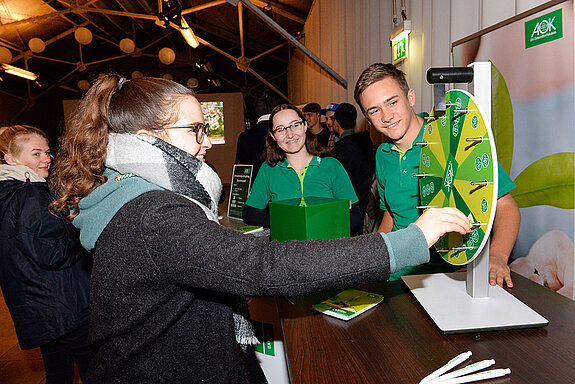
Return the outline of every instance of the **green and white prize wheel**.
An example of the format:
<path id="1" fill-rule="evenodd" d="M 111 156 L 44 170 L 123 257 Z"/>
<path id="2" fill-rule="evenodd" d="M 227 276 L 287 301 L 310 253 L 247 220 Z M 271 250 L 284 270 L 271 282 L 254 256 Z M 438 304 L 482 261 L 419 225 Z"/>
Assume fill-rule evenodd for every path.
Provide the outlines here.
<path id="1" fill-rule="evenodd" d="M 470 234 L 463 236 L 457 233 L 449 233 L 440 238 L 435 247 L 444 260 L 453 265 L 465 265 L 478 256 L 488 240 L 494 218 L 497 198 L 498 165 L 495 144 L 490 127 L 490 121 L 485 121 L 481 109 L 473 95 L 463 90 L 456 89 L 446 92 L 446 113 L 437 119 L 427 119 L 422 144 L 420 167 L 420 195 L 423 208 L 438 207 L 455 207 L 462 211 L 474 224 L 473 229 Z"/>

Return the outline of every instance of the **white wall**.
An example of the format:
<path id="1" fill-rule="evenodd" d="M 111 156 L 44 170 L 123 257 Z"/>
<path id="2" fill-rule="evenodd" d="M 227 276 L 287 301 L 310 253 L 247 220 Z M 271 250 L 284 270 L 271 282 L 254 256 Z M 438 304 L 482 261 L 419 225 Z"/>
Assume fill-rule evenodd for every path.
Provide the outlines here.
<path id="1" fill-rule="evenodd" d="M 393 26 L 393 0 L 315 0 L 304 28 L 305 38 L 302 43 L 346 80 L 349 86 L 345 89 L 301 53 L 296 52 L 290 62 L 288 73 L 288 95 L 295 105 L 315 101 L 324 106 L 331 102 L 353 102 L 353 89 L 361 71 L 374 62 L 391 62 L 389 36 Z M 428 111 L 432 105 L 432 89 L 426 81 L 426 72 L 429 67 L 451 66 L 451 44 L 456 41 L 548 1 L 540 0 L 406 0 L 407 15 L 412 22 L 412 31 L 410 37 L 409 58 L 398 66 L 405 72 L 409 83 L 416 93 L 416 111 Z M 401 0 L 396 0 L 398 14 L 401 7 Z M 372 138 L 376 139 L 378 135 L 372 132 Z"/>

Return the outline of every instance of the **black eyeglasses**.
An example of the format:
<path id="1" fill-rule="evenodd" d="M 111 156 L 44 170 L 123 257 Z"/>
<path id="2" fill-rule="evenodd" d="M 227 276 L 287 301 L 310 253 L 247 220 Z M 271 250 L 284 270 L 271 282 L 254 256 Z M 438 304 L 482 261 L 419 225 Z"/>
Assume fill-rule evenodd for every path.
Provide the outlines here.
<path id="1" fill-rule="evenodd" d="M 204 138 L 204 135 L 209 137 L 209 128 L 210 128 L 209 124 L 205 123 L 197 123 L 193 124 L 180 126 L 168 127 L 162 128 L 165 129 L 190 129 L 196 133 L 196 140 L 198 144 L 201 144 Z"/>
<path id="2" fill-rule="evenodd" d="M 304 125 L 303 121 L 295 121 L 290 124 L 286 126 L 280 126 L 275 128 L 272 132 L 277 138 L 281 138 L 285 137 L 287 133 L 287 129 L 289 129 L 293 132 L 298 132 L 302 129 Z"/>

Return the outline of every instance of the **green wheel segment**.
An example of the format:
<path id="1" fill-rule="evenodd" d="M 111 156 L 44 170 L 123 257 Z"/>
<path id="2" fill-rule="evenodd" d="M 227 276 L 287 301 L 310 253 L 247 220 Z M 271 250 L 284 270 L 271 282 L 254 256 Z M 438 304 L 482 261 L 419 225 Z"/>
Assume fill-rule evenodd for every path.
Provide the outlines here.
<path id="1" fill-rule="evenodd" d="M 488 239 L 493 221 L 497 196 L 497 160 L 493 136 L 483 117 L 479 106 L 471 94 L 462 90 L 451 90 L 446 93 L 447 108 L 444 116 L 427 121 L 423 138 L 423 144 L 420 163 L 420 174 L 426 175 L 420 178 L 420 196 L 422 205 L 429 207 L 456 207 L 469 217 L 473 223 L 478 223 L 471 233 L 465 236 L 455 233 L 445 234 L 435 245 L 440 255 L 450 264 L 461 265 L 469 263 L 480 253 Z"/>

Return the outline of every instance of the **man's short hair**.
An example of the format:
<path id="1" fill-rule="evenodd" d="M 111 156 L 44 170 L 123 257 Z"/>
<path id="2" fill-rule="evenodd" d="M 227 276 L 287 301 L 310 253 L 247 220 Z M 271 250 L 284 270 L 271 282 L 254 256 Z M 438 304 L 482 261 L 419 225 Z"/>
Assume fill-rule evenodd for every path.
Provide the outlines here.
<path id="1" fill-rule="evenodd" d="M 357 111 L 354 105 L 347 103 L 341 103 L 335 111 L 334 120 L 337 121 L 341 128 L 345 130 L 352 129 L 355 127 L 357 116 Z"/>
<path id="2" fill-rule="evenodd" d="M 302 111 L 305 113 L 307 112 L 311 112 L 320 113 L 318 112 L 322 109 L 321 108 L 320 104 L 313 102 L 311 103 L 309 103 L 303 107 Z"/>
<path id="3" fill-rule="evenodd" d="M 363 107 L 360 102 L 360 95 L 364 92 L 366 88 L 378 81 L 382 80 L 387 77 L 390 77 L 394 79 L 407 97 L 408 92 L 410 88 L 405 78 L 405 74 L 400 70 L 391 64 L 378 63 L 374 63 L 364 70 L 359 77 L 356 83 L 354 91 L 354 98 L 357 103 L 362 109 L 363 113 Z"/>

